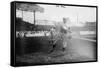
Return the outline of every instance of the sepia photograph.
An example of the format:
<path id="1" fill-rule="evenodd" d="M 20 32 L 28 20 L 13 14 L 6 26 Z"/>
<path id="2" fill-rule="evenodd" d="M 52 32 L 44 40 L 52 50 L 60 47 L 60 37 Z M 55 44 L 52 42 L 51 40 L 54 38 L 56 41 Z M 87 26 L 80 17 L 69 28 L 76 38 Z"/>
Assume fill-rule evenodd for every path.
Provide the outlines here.
<path id="1" fill-rule="evenodd" d="M 15 23 L 14 21 L 15 27 L 15 42 L 14 49 L 15 65 L 20 66 L 39 65 L 57 64 L 61 64 L 86 62 L 97 61 L 97 15 L 97 7 L 95 6 L 82 6 L 76 5 L 58 4 L 53 4 L 41 3 L 37 3 L 31 2 L 33 3 L 23 2 L 16 2 L 15 5 Z"/>

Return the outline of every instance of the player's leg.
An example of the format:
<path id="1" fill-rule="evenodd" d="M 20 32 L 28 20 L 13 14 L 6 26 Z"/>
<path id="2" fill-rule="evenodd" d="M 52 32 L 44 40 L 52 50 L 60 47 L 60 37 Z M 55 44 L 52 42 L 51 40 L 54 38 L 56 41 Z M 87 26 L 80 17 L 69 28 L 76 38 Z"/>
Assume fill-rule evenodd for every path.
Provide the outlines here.
<path id="1" fill-rule="evenodd" d="M 53 44 L 52 50 L 50 50 L 50 54 L 51 53 L 55 50 L 56 46 L 56 44 Z"/>
<path id="2" fill-rule="evenodd" d="M 67 38 L 65 34 L 63 37 L 63 46 L 62 50 L 65 51 L 66 51 L 67 45 L 68 45 L 67 42 Z"/>
<path id="3" fill-rule="evenodd" d="M 62 50 L 65 51 L 66 51 L 67 43 L 68 42 L 63 42 L 63 46 Z"/>

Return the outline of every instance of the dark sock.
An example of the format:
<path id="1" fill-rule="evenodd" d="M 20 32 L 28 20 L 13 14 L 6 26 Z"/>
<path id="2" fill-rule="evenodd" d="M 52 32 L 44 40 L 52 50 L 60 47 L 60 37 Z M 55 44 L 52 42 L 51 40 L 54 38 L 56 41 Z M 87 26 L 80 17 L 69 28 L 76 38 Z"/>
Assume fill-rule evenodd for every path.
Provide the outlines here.
<path id="1" fill-rule="evenodd" d="M 67 49 L 63 48 L 61 49 L 64 51 Z"/>
<path id="2" fill-rule="evenodd" d="M 53 52 L 56 46 L 56 44 L 54 44 L 51 51 L 50 52 L 50 53 Z"/>

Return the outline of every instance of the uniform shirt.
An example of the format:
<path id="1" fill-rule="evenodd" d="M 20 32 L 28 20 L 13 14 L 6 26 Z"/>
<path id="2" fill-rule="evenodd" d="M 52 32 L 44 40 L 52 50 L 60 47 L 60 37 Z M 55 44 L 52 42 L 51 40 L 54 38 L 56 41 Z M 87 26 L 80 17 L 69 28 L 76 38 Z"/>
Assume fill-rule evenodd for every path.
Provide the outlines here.
<path id="1" fill-rule="evenodd" d="M 65 25 L 64 25 L 62 26 L 61 27 L 60 32 L 66 34 L 68 29 L 69 28 Z"/>

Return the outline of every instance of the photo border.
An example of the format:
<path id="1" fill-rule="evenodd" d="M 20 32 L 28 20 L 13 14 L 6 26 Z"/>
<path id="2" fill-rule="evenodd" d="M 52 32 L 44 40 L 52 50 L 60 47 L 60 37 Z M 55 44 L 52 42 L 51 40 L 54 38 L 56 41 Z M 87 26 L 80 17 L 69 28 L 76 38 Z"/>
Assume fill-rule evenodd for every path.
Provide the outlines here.
<path id="1" fill-rule="evenodd" d="M 10 27 L 11 33 L 10 31 L 11 35 L 10 33 L 11 38 L 10 41 L 11 44 L 10 49 L 11 47 L 10 52 L 10 61 L 11 61 L 10 65 L 14 67 L 28 66 L 34 66 L 47 65 L 52 65 L 63 64 L 67 64 L 78 63 L 82 63 L 93 62 L 97 62 L 98 60 L 98 6 L 88 5 L 82 5 L 72 4 L 68 4 L 54 3 L 48 3 L 38 2 L 34 2 L 20 1 L 12 1 L 10 5 L 11 7 L 11 14 L 10 12 L 11 16 L 11 19 L 10 17 L 11 21 L 11 29 Z M 95 57 L 96 55 L 96 60 L 92 61 L 86 61 L 72 62 L 59 63 L 55 63 L 43 64 L 38 64 L 34 65 L 30 64 L 26 65 L 28 64 L 21 65 L 23 64 L 19 65 L 17 65 L 16 62 L 16 58 L 15 49 L 16 43 L 15 45 L 16 39 L 15 41 L 16 34 L 15 30 L 16 32 L 16 24 L 15 26 L 16 18 L 16 5 L 15 4 L 17 3 L 24 3 L 37 4 L 51 5 L 61 5 L 68 6 L 81 7 L 87 7 L 96 8 L 96 51 L 95 55 L 96 53 Z"/>

